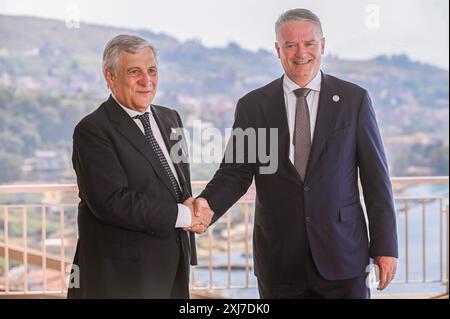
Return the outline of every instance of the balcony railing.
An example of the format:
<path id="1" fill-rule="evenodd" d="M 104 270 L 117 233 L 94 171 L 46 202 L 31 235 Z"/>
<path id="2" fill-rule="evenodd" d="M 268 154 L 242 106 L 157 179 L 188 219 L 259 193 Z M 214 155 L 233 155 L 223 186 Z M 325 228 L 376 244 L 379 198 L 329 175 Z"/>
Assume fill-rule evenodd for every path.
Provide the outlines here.
<path id="1" fill-rule="evenodd" d="M 56 185 L 0 185 L 0 296 L 65 296 L 67 279 L 69 275 L 77 238 L 76 219 L 77 186 L 69 184 Z M 420 178 L 393 178 L 392 182 L 394 190 L 400 245 L 399 267 L 394 285 L 403 284 L 440 284 L 448 286 L 449 263 L 448 258 L 449 237 L 448 222 L 449 217 L 448 198 L 449 177 L 422 177 Z M 199 260 L 199 265 L 191 268 L 191 291 L 221 292 L 234 289 L 251 289 L 256 287 L 253 273 L 252 238 L 255 190 L 253 185 L 244 197 L 204 234 L 198 236 L 197 244 Z M 201 182 L 193 182 L 194 195 L 199 193 L 207 183 Z M 432 188 L 441 187 L 445 190 L 437 195 Z"/>

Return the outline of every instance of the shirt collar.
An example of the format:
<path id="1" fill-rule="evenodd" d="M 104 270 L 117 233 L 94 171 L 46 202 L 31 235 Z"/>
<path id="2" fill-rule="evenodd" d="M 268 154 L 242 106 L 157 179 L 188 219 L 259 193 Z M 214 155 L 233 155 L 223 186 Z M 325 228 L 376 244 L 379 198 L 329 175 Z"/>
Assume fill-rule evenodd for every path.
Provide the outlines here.
<path id="1" fill-rule="evenodd" d="M 151 105 L 149 105 L 147 109 L 143 112 L 139 112 L 135 110 L 133 110 L 122 105 L 115 97 L 111 92 L 111 95 L 114 99 L 125 112 L 132 118 L 136 117 L 137 116 L 141 115 L 147 112 L 150 114 L 152 114 L 150 109 Z"/>
<path id="2" fill-rule="evenodd" d="M 320 92 L 322 76 L 322 73 L 319 69 L 319 71 L 316 75 L 305 87 L 311 89 L 311 90 Z M 283 87 L 286 92 L 292 92 L 300 87 L 285 74 L 283 78 Z"/>

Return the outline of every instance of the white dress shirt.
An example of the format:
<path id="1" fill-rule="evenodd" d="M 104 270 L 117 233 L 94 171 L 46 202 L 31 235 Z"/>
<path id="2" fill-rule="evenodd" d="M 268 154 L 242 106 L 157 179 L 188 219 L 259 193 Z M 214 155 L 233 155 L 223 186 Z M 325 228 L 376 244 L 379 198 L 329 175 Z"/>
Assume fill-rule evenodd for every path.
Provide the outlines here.
<path id="1" fill-rule="evenodd" d="M 297 98 L 295 94 L 294 95 L 294 90 L 301 88 L 294 82 L 285 74 L 283 78 L 283 87 L 286 110 L 287 117 L 289 129 L 290 142 L 289 155 L 290 160 L 294 165 L 294 149 L 293 138 L 295 126 L 295 122 L 296 106 Z M 320 70 L 312 80 L 303 88 L 307 88 L 311 89 L 310 93 L 306 96 L 310 117 L 311 139 L 311 143 L 313 140 L 315 127 L 318 109 L 321 84 L 322 76 Z"/>
<path id="2" fill-rule="evenodd" d="M 160 130 L 158 126 L 151 110 L 151 105 L 143 112 L 139 112 L 125 107 L 112 95 L 116 101 L 128 115 L 132 118 L 136 116 L 143 114 L 148 111 L 150 123 L 153 134 L 159 146 L 162 151 L 171 170 L 179 186 L 180 186 L 179 179 L 173 163 L 171 159 Z M 182 204 L 178 204 L 178 214 L 176 223 L 175 227 L 178 228 L 190 227 L 192 220 L 191 213 L 190 209 L 186 206 Z M 133 120 L 136 125 L 137 125 L 145 136 L 145 131 L 142 123 L 139 119 L 135 118 Z"/>

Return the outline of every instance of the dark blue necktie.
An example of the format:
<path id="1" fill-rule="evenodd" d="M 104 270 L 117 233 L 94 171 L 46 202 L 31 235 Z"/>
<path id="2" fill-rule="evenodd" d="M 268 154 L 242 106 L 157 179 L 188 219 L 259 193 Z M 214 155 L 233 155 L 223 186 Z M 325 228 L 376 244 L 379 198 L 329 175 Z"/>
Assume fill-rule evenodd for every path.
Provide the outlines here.
<path id="1" fill-rule="evenodd" d="M 149 117 L 149 113 L 147 112 L 143 114 L 133 117 L 139 119 L 143 125 L 145 133 L 145 137 L 147 141 L 151 146 L 168 176 L 171 184 L 174 190 L 177 197 L 177 201 L 181 203 L 182 197 L 182 192 L 174 175 L 167 161 L 165 156 L 155 138 L 151 128 Z"/>

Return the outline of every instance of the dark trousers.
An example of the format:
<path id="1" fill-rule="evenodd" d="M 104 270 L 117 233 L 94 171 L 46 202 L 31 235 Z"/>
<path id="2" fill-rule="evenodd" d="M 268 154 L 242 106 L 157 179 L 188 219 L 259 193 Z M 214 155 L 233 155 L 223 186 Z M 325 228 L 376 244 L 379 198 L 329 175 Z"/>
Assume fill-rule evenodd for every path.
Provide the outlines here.
<path id="1" fill-rule="evenodd" d="M 189 275 L 188 273 L 189 269 L 184 269 L 186 268 L 184 264 L 185 263 L 183 251 L 181 244 L 181 239 L 180 242 L 180 254 L 177 271 L 173 285 L 171 290 L 170 299 L 189 299 Z"/>
<path id="2" fill-rule="evenodd" d="M 343 280 L 329 281 L 322 277 L 315 266 L 312 255 L 309 251 L 305 263 L 305 273 L 303 277 L 306 278 L 303 282 L 288 284 L 274 284 L 266 283 L 258 279 L 258 288 L 261 299 L 370 299 L 370 291 L 366 286 L 366 275 L 359 277 Z"/>

